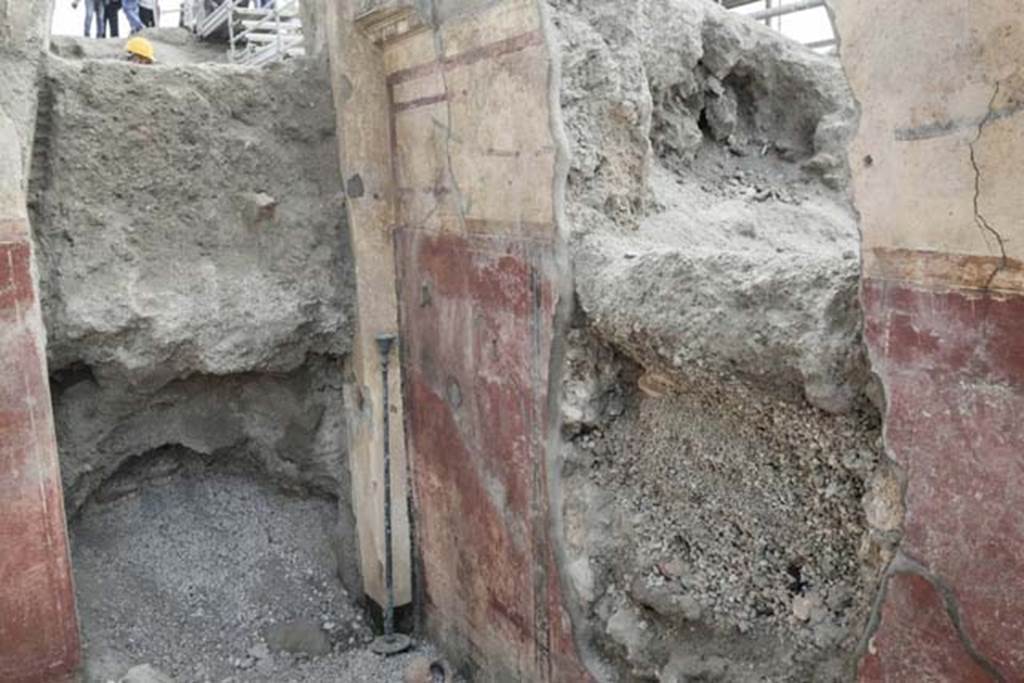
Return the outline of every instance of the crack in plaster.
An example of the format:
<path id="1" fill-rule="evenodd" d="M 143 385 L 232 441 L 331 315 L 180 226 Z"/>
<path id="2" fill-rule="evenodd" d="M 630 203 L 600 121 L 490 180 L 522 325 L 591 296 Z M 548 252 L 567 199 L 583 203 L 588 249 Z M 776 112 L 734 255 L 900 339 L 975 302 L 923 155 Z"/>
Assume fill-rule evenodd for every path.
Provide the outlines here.
<path id="1" fill-rule="evenodd" d="M 1007 679 L 996 666 L 973 642 L 966 631 L 958 601 L 953 587 L 932 571 L 923 563 L 899 549 L 884 571 L 879 591 L 870 613 L 864 637 L 858 647 L 858 662 L 865 656 L 881 621 L 881 613 L 887 597 L 889 580 L 898 573 L 916 575 L 928 581 L 943 600 L 943 605 L 961 645 L 972 659 L 999 683 L 1007 683 Z"/>
<path id="2" fill-rule="evenodd" d="M 895 557 L 886 565 L 881 575 L 875 597 L 868 615 L 863 634 L 857 645 L 854 660 L 854 668 L 859 664 L 868 653 L 871 646 L 871 642 L 877 631 L 881 621 L 881 613 L 888 591 L 888 583 Z"/>
<path id="3" fill-rule="evenodd" d="M 902 466 L 888 454 L 887 448 L 883 448 L 878 469 L 887 468 L 900 485 L 899 501 L 902 514 L 897 529 L 883 534 L 883 538 L 889 540 L 892 556 L 879 573 L 874 597 L 864 623 L 863 631 L 855 649 L 854 666 L 862 660 L 869 650 L 871 641 L 878 629 L 881 619 L 881 613 L 888 591 L 888 579 L 894 572 L 893 566 L 900 556 L 907 512 L 907 493 L 909 486 L 909 462 L 907 467 Z M 876 374 L 882 387 L 883 397 L 887 406 L 888 402 L 886 385 L 882 377 Z M 888 423 L 883 423 L 883 443 L 886 439 L 885 432 Z"/>
<path id="4" fill-rule="evenodd" d="M 996 276 L 1007 266 L 1008 260 L 1005 241 L 1001 234 L 991 225 L 980 209 L 982 174 L 977 159 L 976 145 L 980 140 L 985 128 L 992 120 L 995 114 L 994 106 L 999 93 L 1001 84 L 997 81 L 985 115 L 979 123 L 976 135 L 969 145 L 969 157 L 974 173 L 973 213 L 975 221 L 988 243 L 987 236 L 991 236 L 996 241 L 1000 254 L 1000 260 L 985 282 L 984 289 L 989 290 Z"/>
<path id="5" fill-rule="evenodd" d="M 940 577 L 928 569 L 925 564 L 909 555 L 899 548 L 897 543 L 895 553 L 882 572 L 875 597 L 867 618 L 862 636 L 857 646 L 855 661 L 860 662 L 867 655 L 881 622 L 881 616 L 888 594 L 889 580 L 898 573 L 917 575 L 927 580 L 942 598 L 944 607 L 959 641 L 969 655 L 998 682 L 1005 683 L 1006 679 L 991 660 L 978 649 L 967 634 L 960 608 L 954 589 Z M 991 224 L 981 210 L 982 175 L 978 160 L 976 146 L 988 125 L 999 117 L 995 105 L 1002 84 L 997 80 L 985 114 L 978 124 L 975 137 L 969 144 L 969 158 L 974 174 L 974 192 L 972 200 L 974 219 L 986 242 L 994 239 L 1000 251 L 1000 260 L 985 282 L 984 289 L 990 289 L 993 281 L 1008 264 L 1008 256 L 1004 238 Z M 909 468 L 898 467 L 893 459 L 885 458 L 895 467 L 901 486 L 901 497 L 904 502 L 910 477 Z M 886 382 L 880 377 L 884 393 Z"/>

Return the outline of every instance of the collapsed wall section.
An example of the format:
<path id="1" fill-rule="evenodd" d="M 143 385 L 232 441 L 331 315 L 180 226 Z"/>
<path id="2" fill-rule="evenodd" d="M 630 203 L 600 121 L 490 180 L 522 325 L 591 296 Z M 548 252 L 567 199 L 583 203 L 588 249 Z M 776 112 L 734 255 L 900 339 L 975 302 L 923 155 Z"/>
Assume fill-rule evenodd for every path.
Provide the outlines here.
<path id="1" fill-rule="evenodd" d="M 859 346 L 857 227 L 853 212 L 838 189 L 845 186 L 844 146 L 853 120 L 853 105 L 837 64 L 739 16 L 704 3 L 637 3 L 627 12 L 616 2 L 553 2 L 562 42 L 564 81 L 561 98 L 573 150 L 568 192 L 579 303 L 596 328 L 648 364 L 732 378 L 784 392 L 832 412 L 844 412 L 863 388 L 866 374 Z M 671 291 L 672 300 L 650 294 Z"/>
<path id="2" fill-rule="evenodd" d="M 879 573 L 900 536 L 900 484 L 880 451 L 880 419 L 871 398 L 878 399 L 862 349 L 857 219 L 844 194 L 847 181 L 845 146 L 854 124 L 855 106 L 837 63 L 709 2 L 552 2 L 562 57 L 562 107 L 573 152 L 567 192 L 577 309 L 569 344 L 562 408 L 564 444 L 562 479 L 567 568 L 583 617 L 576 625 L 592 653 L 592 667 L 611 680 L 848 680 L 874 599 Z"/>

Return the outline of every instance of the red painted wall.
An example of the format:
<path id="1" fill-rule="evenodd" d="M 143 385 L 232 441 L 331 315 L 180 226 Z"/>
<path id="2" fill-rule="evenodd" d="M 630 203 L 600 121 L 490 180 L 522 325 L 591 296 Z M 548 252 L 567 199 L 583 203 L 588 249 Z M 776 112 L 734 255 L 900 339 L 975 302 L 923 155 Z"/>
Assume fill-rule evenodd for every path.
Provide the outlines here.
<path id="1" fill-rule="evenodd" d="M 57 455 L 45 361 L 39 305 L 32 278 L 28 225 L 23 221 L 0 222 L 0 683 L 28 683 L 63 680 L 78 664 L 80 654 Z"/>
<path id="2" fill-rule="evenodd" d="M 990 681 L 995 670 L 1007 681 L 1024 681 L 1024 346 L 1024 298 L 1020 294 L 953 287 L 929 287 L 871 278 L 863 286 L 867 338 L 875 370 L 883 380 L 887 392 L 886 443 L 889 454 L 907 475 L 905 532 L 900 552 L 919 565 L 924 574 L 897 574 L 890 580 L 878 630 L 861 668 L 862 681 Z M 957 619 L 965 640 L 953 629 Z"/>
<path id="3" fill-rule="evenodd" d="M 577 658 L 552 553 L 547 478 L 549 429 L 548 382 L 556 304 L 551 245 L 496 237 L 466 237 L 404 229 L 397 238 L 403 356 L 410 455 L 413 468 L 418 542 L 423 565 L 427 619 L 442 642 L 459 644 L 463 658 L 485 669 L 486 680 L 575 681 L 588 679 Z"/>

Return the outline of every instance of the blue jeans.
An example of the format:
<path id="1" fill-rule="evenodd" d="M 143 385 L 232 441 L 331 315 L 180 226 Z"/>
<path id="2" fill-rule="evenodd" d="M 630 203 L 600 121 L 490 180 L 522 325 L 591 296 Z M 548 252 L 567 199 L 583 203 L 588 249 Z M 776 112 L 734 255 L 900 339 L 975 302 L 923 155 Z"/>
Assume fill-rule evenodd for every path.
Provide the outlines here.
<path id="1" fill-rule="evenodd" d="M 144 26 L 139 15 L 139 0 L 123 0 L 122 5 L 122 9 L 129 23 L 131 33 L 135 33 L 141 30 Z"/>
<path id="2" fill-rule="evenodd" d="M 85 13 L 84 36 L 89 39 L 91 26 L 95 17 L 96 32 L 95 37 L 101 39 L 104 35 L 104 0 L 85 0 Z"/>

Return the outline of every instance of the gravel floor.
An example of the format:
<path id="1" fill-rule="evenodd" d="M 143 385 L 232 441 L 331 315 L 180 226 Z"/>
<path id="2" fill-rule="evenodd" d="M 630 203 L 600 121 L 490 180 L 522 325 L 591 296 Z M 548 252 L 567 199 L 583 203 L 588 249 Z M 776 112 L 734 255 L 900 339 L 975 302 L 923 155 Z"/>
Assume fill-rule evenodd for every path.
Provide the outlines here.
<path id="1" fill-rule="evenodd" d="M 434 654 L 429 646 L 420 645 L 414 652 L 391 659 L 380 658 L 365 649 L 373 633 L 338 579 L 331 541 L 337 517 L 333 501 L 287 495 L 249 475 L 180 455 L 151 458 L 108 482 L 70 525 L 79 610 L 85 641 L 88 683 L 118 681 L 130 667 L 148 663 L 180 683 L 262 681 L 271 682 L 402 681 L 404 669 L 414 657 Z"/>

